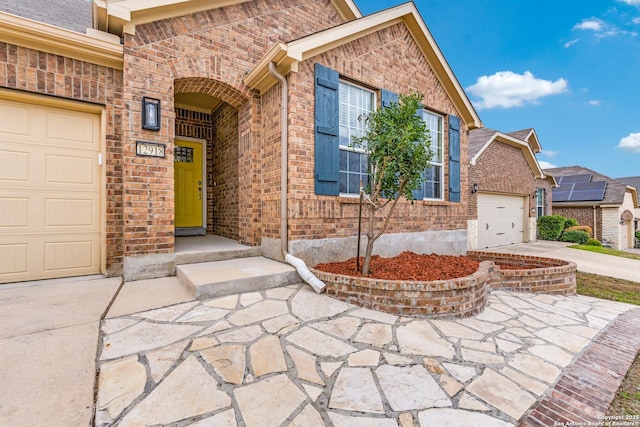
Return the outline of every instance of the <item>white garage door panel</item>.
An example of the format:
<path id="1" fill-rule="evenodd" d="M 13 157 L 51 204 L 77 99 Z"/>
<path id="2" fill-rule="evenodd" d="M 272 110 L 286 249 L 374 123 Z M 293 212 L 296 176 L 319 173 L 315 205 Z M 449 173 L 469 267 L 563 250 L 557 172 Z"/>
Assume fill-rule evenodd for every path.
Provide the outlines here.
<path id="1" fill-rule="evenodd" d="M 484 194 L 480 193 L 478 196 L 478 244 L 479 248 L 493 247 L 523 242 L 524 238 L 524 197 L 492 194 Z"/>
<path id="2" fill-rule="evenodd" d="M 99 273 L 101 257 L 101 172 L 96 160 L 100 147 L 100 123 L 98 115 L 87 113 L 0 100 L 0 283 Z"/>

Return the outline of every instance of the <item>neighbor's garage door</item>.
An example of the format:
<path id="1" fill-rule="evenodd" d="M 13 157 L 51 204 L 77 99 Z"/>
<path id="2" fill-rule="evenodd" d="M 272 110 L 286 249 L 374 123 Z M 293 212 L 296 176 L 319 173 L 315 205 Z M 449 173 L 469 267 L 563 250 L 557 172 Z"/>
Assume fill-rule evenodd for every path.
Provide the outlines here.
<path id="1" fill-rule="evenodd" d="M 499 246 L 523 242 L 524 238 L 524 197 L 492 194 L 486 194 L 478 193 L 478 238 L 479 248 L 483 248 Z"/>
<path id="2" fill-rule="evenodd" d="M 101 185 L 98 155 L 100 148 L 100 120 L 97 114 L 74 111 L 0 99 L 0 283 L 98 273 L 100 269 L 101 251 Z"/>

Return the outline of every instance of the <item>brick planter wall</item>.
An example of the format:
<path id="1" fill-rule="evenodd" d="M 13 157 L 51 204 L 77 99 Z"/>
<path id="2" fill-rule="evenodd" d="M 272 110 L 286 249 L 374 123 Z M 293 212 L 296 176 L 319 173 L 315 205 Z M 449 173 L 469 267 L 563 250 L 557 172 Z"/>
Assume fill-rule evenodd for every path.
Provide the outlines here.
<path id="1" fill-rule="evenodd" d="M 467 317 L 480 313 L 484 308 L 491 285 L 495 265 L 491 262 L 481 262 L 477 272 L 469 276 L 457 279 L 425 282 L 399 281 L 388 281 L 359 277 L 333 274 L 313 269 L 312 272 L 327 285 L 326 290 L 327 294 L 345 302 L 371 309 L 398 315 L 406 315 L 420 317 Z"/>
<path id="2" fill-rule="evenodd" d="M 576 291 L 576 263 L 555 259 L 520 255 L 473 251 L 468 251 L 467 256 L 478 261 L 493 261 L 498 264 L 505 264 L 513 266 L 523 266 L 523 270 L 504 270 L 496 266 L 497 277 L 491 285 L 492 289 L 504 289 L 524 292 L 569 295 L 574 295 Z"/>
<path id="3" fill-rule="evenodd" d="M 389 281 L 360 277 L 334 274 L 314 269 L 310 269 L 326 286 L 327 294 L 345 302 L 366 308 L 398 315 L 435 318 L 468 317 L 481 313 L 486 305 L 488 295 L 491 289 L 503 289 L 524 292 L 569 295 L 576 294 L 576 263 L 554 259 L 517 255 L 470 251 L 466 255 L 480 262 L 479 269 L 472 275 L 457 279 L 425 282 L 407 281 Z M 523 266 L 522 270 L 501 270 L 497 264 Z"/>

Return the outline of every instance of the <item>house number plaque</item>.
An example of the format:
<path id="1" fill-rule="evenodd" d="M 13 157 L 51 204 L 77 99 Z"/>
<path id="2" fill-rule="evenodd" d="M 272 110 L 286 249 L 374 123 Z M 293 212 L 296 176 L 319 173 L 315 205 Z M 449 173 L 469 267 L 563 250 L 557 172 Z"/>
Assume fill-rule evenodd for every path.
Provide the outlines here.
<path id="1" fill-rule="evenodd" d="M 166 150 L 166 145 L 164 144 L 155 143 L 143 141 L 136 141 L 136 155 L 141 156 L 155 157 L 159 157 L 164 158 Z"/>

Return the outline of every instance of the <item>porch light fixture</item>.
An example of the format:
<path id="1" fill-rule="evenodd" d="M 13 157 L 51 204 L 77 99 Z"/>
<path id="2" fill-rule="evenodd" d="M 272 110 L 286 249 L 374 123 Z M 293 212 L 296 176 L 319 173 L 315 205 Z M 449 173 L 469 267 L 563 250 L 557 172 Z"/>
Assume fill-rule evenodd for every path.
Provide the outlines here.
<path id="1" fill-rule="evenodd" d="M 479 188 L 477 183 L 474 183 L 472 187 L 471 194 L 473 194 L 477 193 L 478 189 Z"/>
<path id="2" fill-rule="evenodd" d="M 142 104 L 142 128 L 148 130 L 160 130 L 160 121 L 161 117 L 160 108 L 160 100 L 146 97 L 143 97 Z"/>

